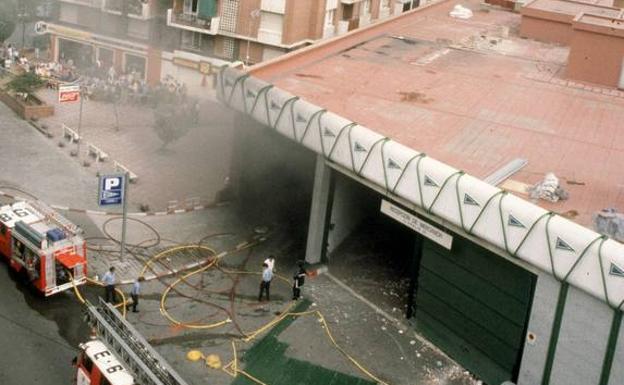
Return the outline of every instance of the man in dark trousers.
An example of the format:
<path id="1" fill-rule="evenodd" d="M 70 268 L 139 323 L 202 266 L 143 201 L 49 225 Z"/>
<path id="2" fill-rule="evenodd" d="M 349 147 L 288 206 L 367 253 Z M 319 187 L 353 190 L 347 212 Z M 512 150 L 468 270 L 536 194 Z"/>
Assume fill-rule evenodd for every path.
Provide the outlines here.
<path id="1" fill-rule="evenodd" d="M 104 275 L 103 279 L 103 283 L 105 288 L 105 301 L 109 303 L 113 302 L 114 304 L 115 298 L 115 285 L 116 281 L 115 276 L 115 267 L 111 265 L 108 272 Z"/>
<path id="2" fill-rule="evenodd" d="M 301 294 L 301 287 L 304 285 L 305 281 L 306 272 L 303 266 L 304 266 L 303 262 L 299 261 L 301 262 L 298 262 L 298 270 L 293 277 L 293 300 L 298 300 Z"/>
<path id="3" fill-rule="evenodd" d="M 264 291 L 266 291 L 266 295 L 267 301 L 270 301 L 270 284 L 273 277 L 273 272 L 269 267 L 267 263 L 263 263 L 263 267 L 262 278 L 260 285 L 260 290 L 258 300 L 260 303 L 262 300 L 262 296 Z"/>
<path id="4" fill-rule="evenodd" d="M 144 276 L 139 276 L 135 282 L 134 281 L 133 286 L 131 290 L 132 306 L 132 311 L 136 313 L 137 312 L 138 312 L 137 308 L 139 301 L 140 288 L 141 284 L 144 280 Z"/>

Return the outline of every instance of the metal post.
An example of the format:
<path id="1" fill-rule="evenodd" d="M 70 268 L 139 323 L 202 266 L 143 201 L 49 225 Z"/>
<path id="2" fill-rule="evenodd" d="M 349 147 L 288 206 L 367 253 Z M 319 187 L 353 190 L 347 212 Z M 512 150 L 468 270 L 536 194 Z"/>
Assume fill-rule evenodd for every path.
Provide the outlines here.
<path id="1" fill-rule="evenodd" d="M 25 25 L 26 21 L 24 16 L 22 19 L 22 49 L 25 49 Z"/>
<path id="2" fill-rule="evenodd" d="M 83 104 L 84 95 L 83 94 L 83 89 L 81 85 L 79 93 L 80 100 L 79 117 L 79 119 L 77 133 L 78 133 L 77 146 L 77 150 L 76 155 L 79 160 L 80 160 L 80 144 L 82 140 L 81 129 L 82 122 Z"/>
<path id="3" fill-rule="evenodd" d="M 121 240 L 120 261 L 124 263 L 124 259 L 126 236 L 127 209 L 127 197 L 128 193 L 127 191 L 129 186 L 128 182 L 129 178 L 128 172 L 125 172 L 123 179 L 123 200 L 122 205 L 123 209 L 122 214 L 122 229 Z"/>
<path id="4" fill-rule="evenodd" d="M 245 66 L 249 66 L 249 54 L 250 48 L 251 30 L 251 22 L 249 22 L 248 27 L 248 36 L 246 50 Z"/>

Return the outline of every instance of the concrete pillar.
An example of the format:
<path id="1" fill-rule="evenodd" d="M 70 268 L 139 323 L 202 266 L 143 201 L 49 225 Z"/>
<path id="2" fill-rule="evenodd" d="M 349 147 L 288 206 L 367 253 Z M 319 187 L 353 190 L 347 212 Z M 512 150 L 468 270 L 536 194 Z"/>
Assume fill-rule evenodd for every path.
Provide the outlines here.
<path id="1" fill-rule="evenodd" d="M 558 341 L 554 355 L 551 373 L 548 384 L 553 385 L 588 384 L 599 384 L 613 315 L 613 311 L 603 302 L 571 286 L 565 300 Z M 550 274 L 539 271 L 528 327 L 518 381 L 518 385 L 533 385 L 543 383 L 543 376 L 548 354 L 549 346 L 561 284 Z M 614 364 L 610 384 L 621 384 L 622 372 L 619 365 Z M 615 363 L 619 357 L 616 349 Z"/>
<path id="2" fill-rule="evenodd" d="M 544 371 L 554 319 L 554 315 L 557 304 L 558 295 L 561 284 L 550 274 L 540 271 L 539 270 L 530 315 L 518 380 L 518 385 L 533 385 L 541 383 Z"/>
<path id="3" fill-rule="evenodd" d="M 312 264 L 321 262 L 324 258 L 327 251 L 326 247 L 328 230 L 329 216 L 331 212 L 333 193 L 332 170 L 325 163 L 325 158 L 321 155 L 317 155 L 312 199 L 305 258 L 306 262 Z"/>

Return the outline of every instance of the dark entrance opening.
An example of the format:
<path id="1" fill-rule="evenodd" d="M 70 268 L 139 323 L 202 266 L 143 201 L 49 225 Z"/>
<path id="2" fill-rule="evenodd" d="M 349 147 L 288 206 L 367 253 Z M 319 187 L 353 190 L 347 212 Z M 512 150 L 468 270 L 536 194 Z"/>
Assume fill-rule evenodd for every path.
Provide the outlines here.
<path id="1" fill-rule="evenodd" d="M 381 201 L 382 197 L 376 192 L 348 177 L 336 172 L 331 221 L 328 237 L 329 258 L 328 262 L 331 273 L 351 287 L 357 292 L 385 311 L 400 318 L 405 314 L 409 301 L 409 291 L 412 275 L 413 260 L 417 256 L 418 234 L 380 212 Z"/>
<path id="2" fill-rule="evenodd" d="M 238 115 L 234 149 L 233 178 L 240 215 L 247 223 L 267 226 L 286 236 L 281 253 L 299 259 L 304 258 L 313 187 L 316 155 L 298 144 L 242 115 Z"/>

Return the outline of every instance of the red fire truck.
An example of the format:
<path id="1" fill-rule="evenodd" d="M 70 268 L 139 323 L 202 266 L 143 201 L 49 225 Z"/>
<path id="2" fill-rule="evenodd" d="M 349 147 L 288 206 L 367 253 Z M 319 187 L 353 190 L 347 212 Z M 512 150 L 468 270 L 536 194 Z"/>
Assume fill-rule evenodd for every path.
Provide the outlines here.
<path id="1" fill-rule="evenodd" d="M 188 385 L 181 377 L 168 363 L 145 339 L 111 304 L 107 303 L 100 298 L 98 306 L 86 302 L 86 319 L 94 333 L 91 341 L 80 344 L 80 352 L 75 361 L 76 367 L 76 376 L 73 384 L 81 385 Z"/>
<path id="2" fill-rule="evenodd" d="M 43 294 L 47 296 L 72 288 L 71 276 L 73 276 L 76 285 L 86 284 L 87 265 L 86 260 L 86 246 L 82 234 L 82 230 L 42 202 L 29 202 L 21 201 L 0 207 L 0 254 L 6 258 L 11 268 L 18 272 L 25 273 L 31 283 Z"/>

